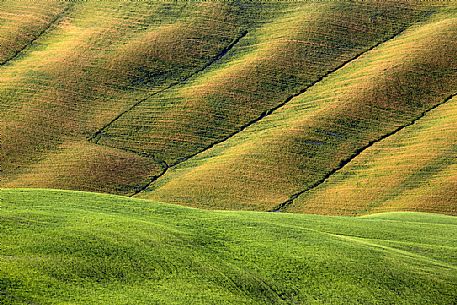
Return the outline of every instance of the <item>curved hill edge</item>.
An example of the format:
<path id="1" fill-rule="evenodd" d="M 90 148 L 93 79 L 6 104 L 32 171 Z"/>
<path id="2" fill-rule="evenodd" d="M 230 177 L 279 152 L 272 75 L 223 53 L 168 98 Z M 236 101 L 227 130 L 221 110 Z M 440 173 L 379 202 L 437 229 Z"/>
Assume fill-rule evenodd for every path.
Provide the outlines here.
<path id="1" fill-rule="evenodd" d="M 457 283 L 455 249 L 457 245 L 455 234 L 455 217 L 452 225 L 415 223 L 406 221 L 393 223 L 388 221 L 389 217 L 406 220 L 441 218 L 435 214 L 415 213 L 391 214 L 384 219 L 332 216 L 251 212 L 209 211 L 112 195 L 83 192 L 51 190 L 22 190 L 0 189 L 2 201 L 0 212 L 2 238 L 0 280 L 3 300 L 22 303 L 70 302 L 77 304 L 123 304 L 133 301 L 137 304 L 149 304 L 156 301 L 162 304 L 186 303 L 251 304 L 281 304 L 318 302 L 324 304 L 345 302 L 356 303 L 362 298 L 376 304 L 406 303 L 449 304 L 457 295 L 454 288 Z"/>
<path id="2" fill-rule="evenodd" d="M 15 51 L 10 57 L 3 60 L 0 64 L 0 68 L 4 66 L 8 65 L 13 61 L 19 58 L 24 53 L 34 45 L 34 43 L 41 39 L 45 35 L 57 26 L 70 12 L 74 4 L 70 2 L 66 7 L 49 22 L 47 26 L 46 26 L 34 37 L 21 48 Z"/>

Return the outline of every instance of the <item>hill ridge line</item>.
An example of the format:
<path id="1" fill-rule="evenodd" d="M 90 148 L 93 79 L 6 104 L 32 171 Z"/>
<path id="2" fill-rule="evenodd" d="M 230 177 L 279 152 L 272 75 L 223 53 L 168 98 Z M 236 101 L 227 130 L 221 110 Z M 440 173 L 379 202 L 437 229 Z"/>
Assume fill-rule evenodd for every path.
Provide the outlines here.
<path id="1" fill-rule="evenodd" d="M 63 11 L 58 14 L 57 14 L 55 18 L 51 20 L 47 27 L 46 27 L 41 31 L 31 40 L 27 43 L 20 49 L 18 50 L 11 56 L 0 63 L 0 67 L 7 65 L 12 61 L 16 60 L 19 56 L 31 47 L 38 40 L 43 36 L 51 31 L 69 12 L 72 7 L 73 7 L 74 3 L 69 3 L 63 10 Z"/>
<path id="2" fill-rule="evenodd" d="M 283 102 L 268 110 L 263 112 L 260 116 L 250 121 L 243 125 L 236 131 L 223 138 L 219 141 L 211 144 L 202 150 L 195 153 L 184 158 L 179 159 L 179 161 L 170 164 L 168 168 L 164 171 L 162 175 L 151 181 L 141 190 L 137 192 L 130 196 L 131 197 L 136 195 L 142 191 L 146 190 L 149 186 L 153 184 L 156 180 L 165 174 L 169 168 L 172 168 L 212 148 L 217 145 L 222 143 L 228 140 L 252 125 L 257 123 L 277 110 L 284 106 L 294 98 L 304 93 L 314 86 L 322 81 L 328 77 L 332 74 L 343 68 L 352 62 L 356 60 L 365 54 L 375 49 L 381 45 L 397 37 L 403 33 L 413 25 L 411 24 L 404 27 L 403 28 L 387 38 L 377 43 L 365 50 L 357 54 L 326 73 L 310 84 L 299 91 L 287 97 Z"/>
<path id="3" fill-rule="evenodd" d="M 117 115 L 111 120 L 102 127 L 96 131 L 93 135 L 88 138 L 89 141 L 92 141 L 97 144 L 103 134 L 104 130 L 110 126 L 124 115 L 129 112 L 148 99 L 156 95 L 174 87 L 185 83 L 189 80 L 207 69 L 227 54 L 234 46 L 238 44 L 241 39 L 245 37 L 248 33 L 248 31 L 244 30 L 215 56 L 201 67 L 193 72 L 177 81 L 173 82 L 167 86 L 145 97 L 138 100 L 130 106 L 125 110 L 121 112 Z"/>
<path id="4" fill-rule="evenodd" d="M 378 143 L 391 136 L 392 136 L 406 128 L 415 124 L 429 113 L 439 107 L 445 104 L 454 98 L 457 94 L 455 93 L 450 95 L 440 102 L 427 109 L 423 111 L 415 118 L 408 123 L 404 125 L 400 126 L 396 128 L 392 131 L 383 135 L 376 139 L 370 141 L 365 145 L 355 150 L 348 158 L 341 160 L 337 167 L 336 167 L 330 171 L 320 179 L 305 189 L 295 193 L 291 196 L 285 201 L 281 203 L 268 212 L 281 212 L 288 207 L 293 204 L 294 200 L 298 198 L 301 195 L 312 190 L 320 185 L 324 183 L 332 176 L 337 172 L 343 168 L 366 150 Z"/>

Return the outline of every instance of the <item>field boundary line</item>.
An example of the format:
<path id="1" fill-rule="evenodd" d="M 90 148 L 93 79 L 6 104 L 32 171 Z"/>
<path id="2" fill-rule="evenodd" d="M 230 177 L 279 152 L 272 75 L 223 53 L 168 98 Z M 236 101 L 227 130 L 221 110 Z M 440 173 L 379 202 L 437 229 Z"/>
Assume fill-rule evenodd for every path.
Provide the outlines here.
<path id="1" fill-rule="evenodd" d="M 415 124 L 424 117 L 430 112 L 434 110 L 440 106 L 445 104 L 454 98 L 457 94 L 455 93 L 450 95 L 440 102 L 425 110 L 420 113 L 417 117 L 413 119 L 408 123 L 404 125 L 400 126 L 396 128 L 392 131 L 381 136 L 374 140 L 369 141 L 367 144 L 359 148 L 348 157 L 345 159 L 341 160 L 339 164 L 320 179 L 303 190 L 295 193 L 291 196 L 285 201 L 281 203 L 268 212 L 280 212 L 288 207 L 293 204 L 294 200 L 298 198 L 301 195 L 312 190 L 322 184 L 326 182 L 329 178 L 342 169 L 353 160 L 360 155 L 366 150 L 378 143 L 389 137 L 394 135 L 406 128 Z"/>
<path id="2" fill-rule="evenodd" d="M 149 181 L 153 181 L 157 179 L 157 178 L 161 176 L 168 170 L 169 166 L 165 161 L 157 158 L 153 155 L 148 153 L 134 150 L 126 148 L 121 148 L 112 146 L 107 144 L 103 144 L 103 145 L 92 143 L 95 145 L 106 147 L 112 149 L 134 154 L 143 158 L 149 159 L 153 161 L 161 167 L 161 171 L 157 175 L 153 175 L 148 177 L 148 183 L 145 187 L 145 185 L 140 185 L 138 186 L 133 188 L 133 194 L 126 196 L 131 197 L 138 193 L 142 191 L 149 185 Z"/>

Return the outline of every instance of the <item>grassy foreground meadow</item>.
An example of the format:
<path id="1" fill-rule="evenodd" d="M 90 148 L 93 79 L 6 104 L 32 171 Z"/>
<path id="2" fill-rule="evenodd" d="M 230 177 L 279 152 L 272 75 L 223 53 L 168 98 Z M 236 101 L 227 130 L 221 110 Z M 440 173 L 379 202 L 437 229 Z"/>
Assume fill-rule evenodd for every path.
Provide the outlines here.
<path id="1" fill-rule="evenodd" d="M 0 304 L 7 304 L 455 304 L 457 297 L 457 218 L 436 214 L 414 213 L 388 213 L 359 217 L 340 217 L 277 213 L 209 211 L 111 195 L 55 190 L 25 189 L 1 189 L 0 194 Z"/>

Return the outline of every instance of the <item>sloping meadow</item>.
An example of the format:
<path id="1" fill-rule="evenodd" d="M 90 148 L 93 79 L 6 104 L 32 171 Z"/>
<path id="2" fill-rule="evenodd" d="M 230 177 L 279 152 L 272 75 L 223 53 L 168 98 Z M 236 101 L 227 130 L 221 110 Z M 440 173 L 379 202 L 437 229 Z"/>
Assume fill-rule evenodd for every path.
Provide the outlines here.
<path id="1" fill-rule="evenodd" d="M 373 145 L 407 129 L 419 128 L 415 123 L 442 109 L 435 109 L 439 104 L 450 103 L 457 87 L 457 63 L 455 55 L 457 48 L 457 16 L 455 10 L 444 10 L 409 28 L 393 38 L 358 57 L 293 99 L 273 113 L 222 143 L 174 167 L 152 185 L 142 197 L 165 201 L 212 208 L 269 210 L 293 205 L 295 198 L 319 185 L 358 155 Z M 455 153 L 452 148 L 455 144 L 454 129 L 436 126 L 446 140 L 446 148 L 441 153 L 448 167 L 455 162 Z M 430 210 L 446 213 L 455 213 L 456 198 L 450 194 L 441 193 L 448 205 L 442 205 Z M 418 162 L 416 170 L 420 171 L 421 165 L 413 156 L 406 153 L 402 155 L 404 164 Z M 406 168 L 397 167 L 398 172 L 389 179 L 403 179 L 407 173 Z M 422 138 L 420 143 L 429 147 L 436 145 L 433 138 Z M 390 188 L 366 189 L 380 196 Z M 428 177 L 416 175 L 417 181 L 435 178 L 431 172 Z M 325 208 L 331 212 L 339 196 L 335 193 L 335 203 Z M 447 124 L 454 125 L 451 116 Z M 445 124 L 440 120 L 436 120 L 435 124 Z M 307 205 L 304 194 L 302 204 Z M 360 192 L 365 191 L 360 183 Z M 373 175 L 373 183 L 378 183 Z M 456 112 L 451 108 L 448 113 Z M 365 199 L 365 205 L 371 202 Z M 436 204 L 432 199 L 429 204 Z"/>
<path id="2" fill-rule="evenodd" d="M 451 304 L 457 296 L 456 218 L 442 215 L 415 213 L 396 213 L 378 214 L 367 217 L 342 217 L 273 213 L 207 211 L 111 195 L 52 190 L 0 190 L 2 205 L 0 212 L 0 234 L 2 241 L 0 252 L 0 301 L 5 304 L 216 304 Z"/>

